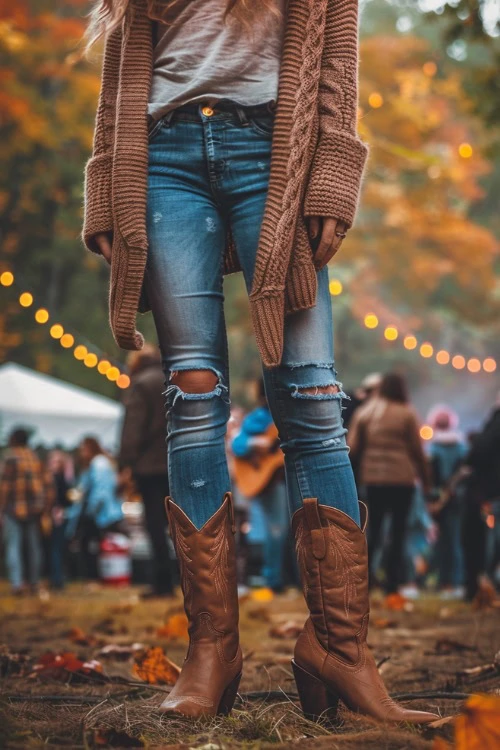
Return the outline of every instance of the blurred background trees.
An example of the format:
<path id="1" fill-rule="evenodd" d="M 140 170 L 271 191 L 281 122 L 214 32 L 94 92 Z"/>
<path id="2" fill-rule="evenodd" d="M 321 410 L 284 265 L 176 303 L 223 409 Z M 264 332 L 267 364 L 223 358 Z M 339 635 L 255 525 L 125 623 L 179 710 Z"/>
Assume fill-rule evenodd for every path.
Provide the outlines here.
<path id="1" fill-rule="evenodd" d="M 500 358 L 498 244 L 499 231 L 498 196 L 500 191 L 499 68 L 498 5 L 487 0 L 459 0 L 449 3 L 364 0 L 361 31 L 360 135 L 371 143 L 371 155 L 358 222 L 330 269 L 336 325 L 337 359 L 342 362 L 343 381 L 353 387 L 366 371 L 396 365 L 410 372 L 415 384 L 437 377 L 456 380 L 459 374 L 400 346 L 403 335 L 413 333 L 441 348 L 471 356 Z M 10 4 L 0 1 L 1 142 L 0 229 L 0 271 L 13 270 L 17 281 L 51 312 L 51 318 L 113 359 L 125 359 L 113 342 L 107 323 L 107 266 L 85 250 L 80 242 L 83 166 L 90 153 L 100 70 L 99 49 L 86 61 L 80 42 L 90 4 L 77 0 L 60 3 L 30 0 Z M 0 356 L 112 395 L 116 387 L 77 361 L 50 336 L 47 327 L 35 324 L 32 309 L 24 309 L 18 304 L 19 289 L 0 290 Z M 235 396 L 245 399 L 247 380 L 260 371 L 240 276 L 226 279 L 227 313 Z M 389 342 L 378 331 L 388 324 L 398 329 L 398 341 Z M 370 311 L 381 321 L 377 332 L 366 329 L 363 320 Z M 139 322 L 146 335 L 154 339 L 151 317 L 146 315 Z"/>

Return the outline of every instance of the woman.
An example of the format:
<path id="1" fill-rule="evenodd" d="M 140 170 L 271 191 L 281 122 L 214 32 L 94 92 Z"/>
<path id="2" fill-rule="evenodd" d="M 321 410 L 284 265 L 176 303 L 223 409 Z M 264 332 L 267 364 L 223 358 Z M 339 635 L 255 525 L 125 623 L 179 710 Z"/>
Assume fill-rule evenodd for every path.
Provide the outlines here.
<path id="1" fill-rule="evenodd" d="M 352 457 L 360 468 L 360 483 L 366 487 L 366 495 L 370 516 L 370 524 L 368 538 L 368 556 L 373 580 L 373 566 L 374 554 L 379 545 L 383 522 L 387 515 L 391 520 L 391 538 L 387 556 L 385 586 L 388 593 L 396 592 L 401 582 L 406 527 L 414 492 L 416 479 L 420 478 L 425 496 L 429 491 L 429 469 L 422 446 L 416 414 L 410 405 L 404 378 L 397 374 L 387 374 L 383 378 L 377 394 L 364 406 L 355 412 L 349 431 L 349 442 Z"/>
<path id="2" fill-rule="evenodd" d="M 52 588 L 62 591 L 65 581 L 65 564 L 67 540 L 65 532 L 66 526 L 66 519 L 65 514 L 71 503 L 67 495 L 73 476 L 71 461 L 70 457 L 61 450 L 53 450 L 49 456 L 48 463 L 49 472 L 54 482 L 55 496 L 54 503 L 51 509 L 52 525 L 50 540 L 50 580 Z"/>
<path id="3" fill-rule="evenodd" d="M 66 533 L 69 538 L 79 537 L 82 550 L 86 577 L 93 579 L 98 577 L 96 557 L 91 551 L 92 544 L 99 540 L 108 531 L 123 531 L 123 516 L 122 505 L 117 490 L 117 472 L 95 437 L 85 437 L 79 447 L 79 455 L 82 467 L 76 491 L 81 500 L 75 507 L 74 513 L 70 513 Z"/>
<path id="4" fill-rule="evenodd" d="M 338 695 L 354 709 L 385 719 L 427 721 L 431 716 L 407 712 L 389 702 L 365 641 L 368 616 L 364 509 L 360 513 L 341 420 L 341 392 L 334 368 L 327 264 L 353 222 L 367 149 L 356 137 L 357 7 L 355 0 L 197 0 L 103 0 L 95 6 L 89 33 L 90 41 L 105 32 L 106 46 L 93 155 L 86 168 L 86 210 L 83 237 L 87 246 L 111 262 L 110 320 L 117 342 L 125 348 L 140 348 L 142 338 L 135 330 L 136 310 L 153 309 L 167 382 L 167 437 L 170 490 L 167 507 L 180 566 L 191 642 L 182 674 L 162 709 L 198 717 L 231 710 L 243 666 L 239 644 L 233 513 L 224 444 L 229 408 L 229 388 L 222 288 L 222 274 L 242 269 L 249 294 L 254 327 L 263 362 L 267 397 L 286 457 L 288 492 L 311 617 L 296 647 L 294 665 L 303 707 L 310 716 L 336 705 Z M 346 564 L 358 574 L 359 586 L 349 588 L 350 606 L 345 608 L 344 579 Z M 346 556 L 335 562 L 338 548 L 346 549 Z"/>

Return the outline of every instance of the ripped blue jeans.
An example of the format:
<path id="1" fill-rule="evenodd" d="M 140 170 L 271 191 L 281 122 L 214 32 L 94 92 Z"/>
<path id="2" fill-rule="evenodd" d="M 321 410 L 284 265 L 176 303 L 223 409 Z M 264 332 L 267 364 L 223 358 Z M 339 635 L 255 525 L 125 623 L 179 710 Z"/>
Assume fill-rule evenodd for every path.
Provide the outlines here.
<path id="1" fill-rule="evenodd" d="M 219 507 L 225 493 L 231 489 L 225 450 L 226 427 L 230 412 L 227 342 L 223 302 L 223 257 L 227 230 L 230 226 L 248 291 L 251 286 L 257 247 L 269 180 L 273 114 L 264 107 L 249 109 L 226 103 L 211 114 L 203 114 L 201 105 L 186 105 L 163 118 L 150 128 L 147 218 L 149 249 L 146 271 L 146 290 L 155 320 L 166 378 L 168 472 L 172 497 L 199 529 Z M 318 295 L 316 307 L 290 315 L 286 320 L 283 357 L 280 366 L 263 370 L 266 394 L 285 456 L 287 490 L 291 513 L 301 507 L 304 498 L 315 497 L 323 504 L 339 508 L 359 523 L 358 502 L 341 415 L 342 391 L 317 392 L 321 387 L 337 385 L 333 349 L 333 327 L 327 268 L 318 273 Z M 205 370 L 216 375 L 213 388 L 201 393 L 187 392 L 171 381 L 177 372 Z"/>

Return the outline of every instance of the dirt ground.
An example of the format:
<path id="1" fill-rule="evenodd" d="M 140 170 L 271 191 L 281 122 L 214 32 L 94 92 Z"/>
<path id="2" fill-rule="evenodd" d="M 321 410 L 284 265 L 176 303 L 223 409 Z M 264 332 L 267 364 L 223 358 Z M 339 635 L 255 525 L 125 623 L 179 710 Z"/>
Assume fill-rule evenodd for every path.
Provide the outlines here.
<path id="1" fill-rule="evenodd" d="M 231 717 L 198 723 L 161 717 L 156 710 L 169 686 L 144 684 L 133 670 L 134 662 L 148 648 L 159 647 L 174 663 L 181 665 L 185 650 L 181 599 L 141 601 L 135 588 L 118 590 L 92 589 L 74 583 L 62 594 L 17 598 L 10 597 L 6 585 L 0 583 L 0 748 L 70 747 L 75 748 L 120 747 L 177 748 L 287 748 L 291 747 L 389 750 L 431 748 L 440 736 L 450 742 L 454 731 L 451 722 L 436 728 L 382 727 L 344 711 L 339 725 L 333 728 L 308 722 L 300 714 L 290 664 L 296 632 L 306 617 L 302 596 L 294 590 L 266 601 L 265 592 L 255 592 L 241 601 L 241 638 L 246 662 L 239 696 Z M 394 602 L 395 609 L 380 599 L 373 601 L 369 641 L 389 690 L 410 707 L 431 709 L 444 717 L 459 713 L 467 693 L 500 694 L 500 670 L 498 665 L 500 645 L 500 609 L 475 609 L 468 604 L 448 603 L 429 597 L 413 603 Z M 71 654 L 60 668 L 46 667 L 52 657 L 45 657 L 42 666 L 33 667 L 46 652 Z M 71 660 L 98 660 L 99 664 L 77 671 Z"/>

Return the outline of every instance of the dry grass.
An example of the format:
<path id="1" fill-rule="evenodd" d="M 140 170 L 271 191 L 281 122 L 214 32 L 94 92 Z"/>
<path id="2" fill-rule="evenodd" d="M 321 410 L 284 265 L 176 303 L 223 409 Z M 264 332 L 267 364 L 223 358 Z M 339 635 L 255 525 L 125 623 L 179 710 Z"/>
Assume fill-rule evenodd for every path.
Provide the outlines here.
<path id="1" fill-rule="evenodd" d="M 16 673 L 12 665 L 0 685 L 0 748 L 70 747 L 75 748 L 114 747 L 182 748 L 187 747 L 226 748 L 310 747 L 355 750 L 393 750 L 431 748 L 435 735 L 451 737 L 450 725 L 439 730 L 381 727 L 345 712 L 341 724 L 333 729 L 306 721 L 298 708 L 290 665 L 294 639 L 278 639 L 268 636 L 271 627 L 290 620 L 302 622 L 306 614 L 302 598 L 293 592 L 265 604 L 249 599 L 241 604 L 241 630 L 245 659 L 244 677 L 240 689 L 243 699 L 250 691 L 272 692 L 273 699 L 239 700 L 230 717 L 201 722 L 163 717 L 156 710 L 165 695 L 164 691 L 126 684 L 44 682 Z M 181 664 L 186 642 L 157 637 L 156 631 L 170 615 L 180 610 L 181 601 L 140 603 L 136 591 L 86 591 L 82 586 L 72 585 L 67 592 L 44 601 L 35 598 L 13 599 L 0 588 L 0 640 L 13 653 L 24 652 L 30 661 L 47 651 L 73 651 L 87 659 L 95 657 L 101 645 L 141 643 L 162 646 L 172 660 Z M 493 678 L 472 686 L 460 683 L 456 673 L 464 668 L 490 662 L 500 647 L 497 611 L 476 613 L 463 604 L 444 605 L 431 598 L 415 604 L 412 612 L 393 612 L 374 602 L 370 642 L 378 661 L 390 656 L 380 669 L 391 692 L 411 692 L 426 690 L 492 691 L 500 688 L 500 680 Z M 411 700 L 412 707 L 434 709 L 444 716 L 459 711 L 462 700 Z M 132 681 L 130 661 L 105 661 L 106 674 Z M 92 645 L 74 645 L 67 637 L 68 629 L 77 627 L 91 636 Z M 436 644 L 444 639 L 468 646 L 465 650 L 452 646 L 437 655 Z"/>

